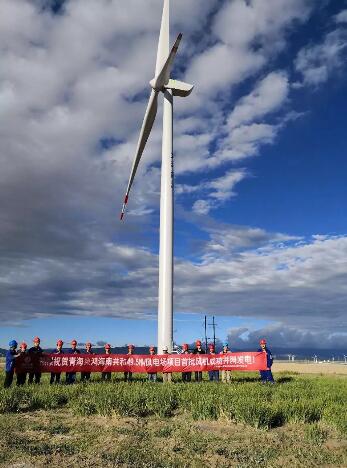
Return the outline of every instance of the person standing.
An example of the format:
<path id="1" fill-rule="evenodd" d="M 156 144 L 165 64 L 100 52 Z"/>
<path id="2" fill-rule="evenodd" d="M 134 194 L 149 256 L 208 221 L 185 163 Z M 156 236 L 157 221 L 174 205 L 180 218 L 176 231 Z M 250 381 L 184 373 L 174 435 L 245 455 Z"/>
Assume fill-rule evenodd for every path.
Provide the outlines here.
<path id="1" fill-rule="evenodd" d="M 17 348 L 18 344 L 16 340 L 11 340 L 9 343 L 9 349 L 6 353 L 5 373 L 4 388 L 9 388 L 12 384 L 14 375 L 15 363 L 15 359 L 21 354 L 17 353 Z"/>
<path id="2" fill-rule="evenodd" d="M 193 354 L 205 354 L 205 352 L 202 348 L 201 342 L 202 341 L 198 340 L 196 342 L 196 347 L 193 351 Z M 196 371 L 195 374 L 195 381 L 197 382 L 201 382 L 202 380 L 202 371 Z"/>
<path id="3" fill-rule="evenodd" d="M 223 383 L 229 383 L 231 380 L 231 371 L 229 370 L 222 370 L 221 373 L 221 379 Z M 222 355 L 229 354 L 230 352 L 228 345 L 228 342 L 224 342 L 222 351 L 219 353 Z"/>
<path id="4" fill-rule="evenodd" d="M 41 347 L 40 346 L 40 338 L 36 336 L 33 340 L 33 342 L 34 346 L 30 348 L 28 352 L 32 359 L 34 366 L 35 370 L 34 371 L 29 373 L 28 384 L 32 384 L 34 380 L 34 384 L 39 384 L 41 379 L 42 374 L 40 370 L 39 369 L 39 359 L 42 355 L 43 351 Z"/>
<path id="5" fill-rule="evenodd" d="M 16 381 L 17 386 L 21 386 L 24 385 L 26 381 L 27 373 L 26 371 L 20 371 L 22 372 L 17 372 L 17 383 Z M 23 358 L 28 355 L 27 346 L 28 345 L 24 342 L 23 341 L 20 345 L 19 353 L 22 358 Z"/>
<path id="6" fill-rule="evenodd" d="M 260 345 L 260 349 L 259 347 L 258 352 L 264 352 L 266 355 L 267 365 L 267 369 L 265 370 L 260 370 L 260 372 L 261 382 L 264 383 L 269 382 L 273 384 L 275 383 L 274 380 L 271 369 L 273 362 L 273 357 L 271 352 L 267 347 L 267 343 L 265 339 L 261 339 L 259 343 Z"/>
<path id="7" fill-rule="evenodd" d="M 124 381 L 127 382 L 127 381 L 131 382 L 132 380 L 132 372 L 124 372 Z M 128 347 L 128 355 L 132 355 L 134 354 L 135 346 L 132 344 L 128 344 L 127 349 Z"/>
<path id="8" fill-rule="evenodd" d="M 185 382 L 191 382 L 191 380 L 192 372 L 182 372 L 182 381 Z M 188 344 L 184 343 L 182 346 L 182 354 L 190 354 L 190 352 Z"/>
<path id="9" fill-rule="evenodd" d="M 172 373 L 170 372 L 163 372 L 163 383 L 171 383 L 172 381 Z M 163 354 L 169 354 L 168 352 L 168 348 L 166 345 L 163 349 Z"/>
<path id="10" fill-rule="evenodd" d="M 66 375 L 66 384 L 71 385 L 69 384 L 74 384 L 76 381 L 76 372 L 67 372 Z M 68 354 L 80 354 L 80 350 L 78 349 L 77 348 L 77 342 L 75 339 L 71 341 L 71 348 Z"/>
<path id="11" fill-rule="evenodd" d="M 90 381 L 91 373 L 92 372 L 81 372 L 81 382 L 83 382 Z M 85 345 L 85 354 L 89 355 L 93 355 L 94 353 L 92 350 L 92 344 L 89 342 L 88 341 Z"/>
<path id="12" fill-rule="evenodd" d="M 61 373 L 62 372 L 51 372 L 50 379 L 50 384 L 57 383 L 57 384 L 60 383 Z M 62 348 L 64 343 L 63 342 L 61 339 L 59 339 L 56 344 L 56 350 L 54 353 L 55 355 L 59 355 L 63 354 L 63 352 Z"/>
<path id="13" fill-rule="evenodd" d="M 219 382 L 219 370 L 210 370 L 209 372 L 208 370 L 209 380 L 212 381 Z M 212 342 L 210 345 L 209 343 L 209 354 L 211 355 L 215 355 L 215 346 Z"/>
<path id="14" fill-rule="evenodd" d="M 147 373 L 149 383 L 150 382 L 156 382 L 157 380 L 157 373 L 149 372 L 151 373 Z M 154 345 L 151 345 L 149 349 L 149 352 L 150 356 L 154 356 L 156 354 Z"/>
<path id="15" fill-rule="evenodd" d="M 102 377 L 102 381 L 110 381 L 111 379 L 111 372 L 102 372 L 101 377 Z M 111 346 L 110 344 L 106 344 L 104 347 L 106 356 L 111 354 Z"/>

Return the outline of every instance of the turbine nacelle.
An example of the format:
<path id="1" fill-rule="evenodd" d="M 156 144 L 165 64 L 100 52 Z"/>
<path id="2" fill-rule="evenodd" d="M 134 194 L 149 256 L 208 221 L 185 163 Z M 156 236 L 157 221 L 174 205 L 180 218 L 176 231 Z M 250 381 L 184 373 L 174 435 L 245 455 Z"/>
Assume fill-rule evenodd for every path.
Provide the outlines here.
<path id="1" fill-rule="evenodd" d="M 163 85 L 157 81 L 159 79 L 153 78 L 149 83 L 154 92 L 165 92 L 165 90 L 172 90 L 174 96 L 185 97 L 189 96 L 195 86 L 178 80 L 169 79 L 167 83 Z"/>

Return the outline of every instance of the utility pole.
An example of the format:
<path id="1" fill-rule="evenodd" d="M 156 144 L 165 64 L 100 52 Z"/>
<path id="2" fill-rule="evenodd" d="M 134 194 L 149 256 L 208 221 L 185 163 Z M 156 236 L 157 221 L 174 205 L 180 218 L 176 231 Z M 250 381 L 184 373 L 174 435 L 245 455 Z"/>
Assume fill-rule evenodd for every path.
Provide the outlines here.
<path id="1" fill-rule="evenodd" d="M 216 344 L 215 326 L 216 327 L 215 321 L 215 317 L 213 315 L 213 320 L 212 324 L 213 328 L 213 338 L 214 348 Z"/>
<path id="2" fill-rule="evenodd" d="M 207 317 L 205 314 L 204 320 L 204 324 L 205 340 L 205 353 L 207 353 L 207 340 L 208 342 L 207 333 Z"/>
<path id="3" fill-rule="evenodd" d="M 215 318 L 213 315 L 212 319 L 212 323 L 207 323 L 207 316 L 205 315 L 204 325 L 205 329 L 205 351 L 207 354 L 208 345 L 207 347 L 208 340 L 213 339 L 213 343 L 215 347 L 216 344 L 216 331 L 217 323 L 215 322 Z M 207 334 L 207 327 L 210 326 L 211 326 L 213 330 L 213 338 L 208 337 Z"/>
<path id="4" fill-rule="evenodd" d="M 207 323 L 207 316 L 205 315 L 204 321 L 205 339 L 205 351 L 207 354 L 208 346 L 208 340 L 213 339 L 213 343 L 215 347 L 216 345 L 216 331 L 217 323 L 215 322 L 215 318 L 213 315 L 212 319 L 212 323 Z M 211 326 L 213 330 L 213 338 L 208 337 L 207 334 L 207 327 L 210 326 Z"/>

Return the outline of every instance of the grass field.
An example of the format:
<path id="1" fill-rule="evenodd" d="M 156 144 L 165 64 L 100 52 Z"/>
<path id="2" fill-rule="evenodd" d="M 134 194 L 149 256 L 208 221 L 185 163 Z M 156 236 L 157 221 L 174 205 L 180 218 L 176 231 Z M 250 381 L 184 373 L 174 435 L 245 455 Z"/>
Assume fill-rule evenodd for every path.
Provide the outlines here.
<path id="1" fill-rule="evenodd" d="M 68 386 L 49 387 L 46 374 L 42 384 L 37 386 L 0 390 L 0 465 L 8 467 L 52 466 L 189 467 L 250 467 L 263 465 L 267 467 L 290 466 L 314 467 L 318 466 L 347 467 L 347 378 L 343 376 L 303 376 L 287 372 L 275 374 L 277 385 L 260 385 L 255 374 L 235 374 L 232 384 L 196 383 L 153 384 L 141 381 L 141 376 L 131 384 L 122 383 L 118 374 L 111 383 L 98 382 Z"/>

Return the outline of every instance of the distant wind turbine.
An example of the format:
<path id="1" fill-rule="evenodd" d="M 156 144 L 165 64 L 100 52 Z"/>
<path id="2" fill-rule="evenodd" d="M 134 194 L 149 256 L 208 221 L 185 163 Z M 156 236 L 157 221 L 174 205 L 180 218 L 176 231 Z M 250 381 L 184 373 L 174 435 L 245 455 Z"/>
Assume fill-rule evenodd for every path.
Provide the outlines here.
<path id="1" fill-rule="evenodd" d="M 159 260 L 159 285 L 158 308 L 158 352 L 161 353 L 166 346 L 172 352 L 173 338 L 173 206 L 174 202 L 173 197 L 174 182 L 173 177 L 173 96 L 187 97 L 191 92 L 194 85 L 171 79 L 170 76 L 176 54 L 182 37 L 181 32 L 177 37 L 175 42 L 170 52 L 169 33 L 169 11 L 170 7 L 169 0 L 164 0 L 163 10 L 156 62 L 155 77 L 149 82 L 152 89 L 142 125 L 123 205 L 121 215 L 121 220 L 123 219 L 130 192 L 140 160 L 154 123 L 157 112 L 159 94 L 163 93 L 164 100 L 163 109 L 163 127 L 162 150 L 160 210 L 160 237 Z"/>

